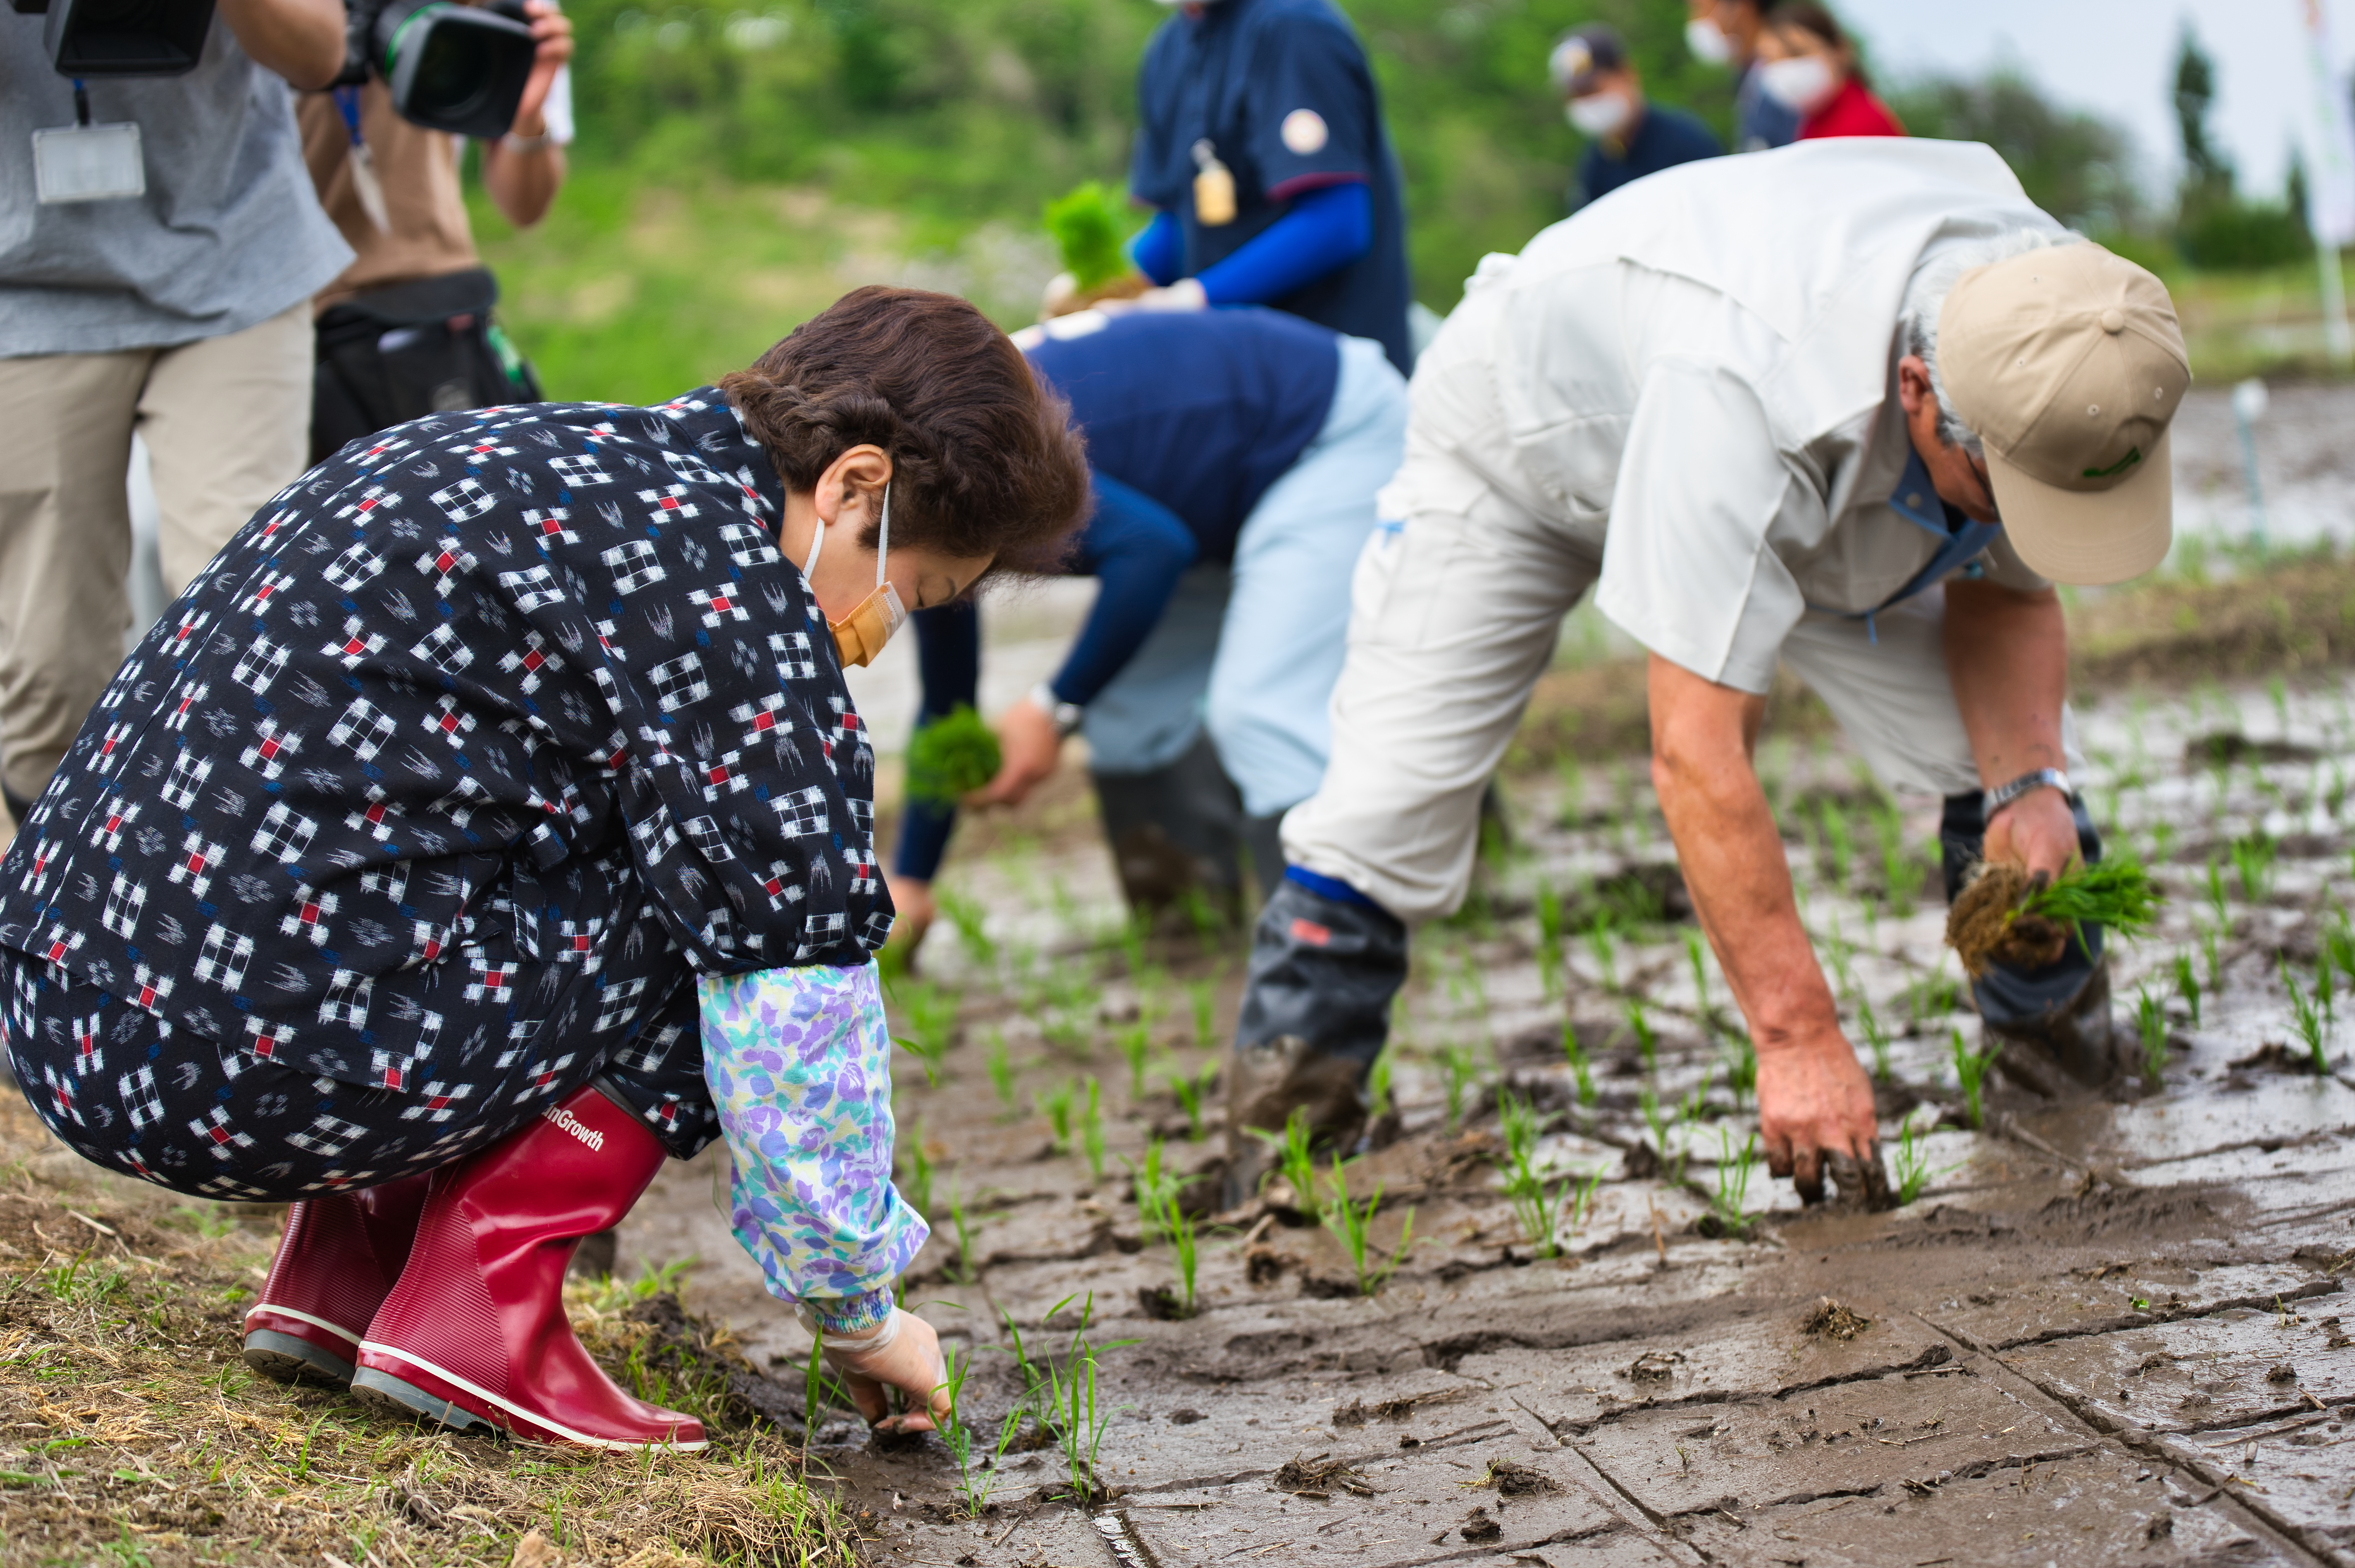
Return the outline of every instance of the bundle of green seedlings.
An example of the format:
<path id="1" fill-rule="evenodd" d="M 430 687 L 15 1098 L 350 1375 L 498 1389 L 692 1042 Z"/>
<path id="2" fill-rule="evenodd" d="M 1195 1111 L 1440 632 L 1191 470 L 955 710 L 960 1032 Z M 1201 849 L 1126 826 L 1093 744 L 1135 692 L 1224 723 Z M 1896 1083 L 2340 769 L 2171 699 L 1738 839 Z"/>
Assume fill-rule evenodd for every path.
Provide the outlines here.
<path id="1" fill-rule="evenodd" d="M 1088 181 L 1045 204 L 1043 223 L 1057 245 L 1062 268 L 1071 274 L 1081 299 L 1126 296 L 1141 291 L 1135 288 L 1107 289 L 1106 285 L 1135 277 L 1124 243 L 1130 215 L 1121 196 L 1099 181 Z"/>
<path id="2" fill-rule="evenodd" d="M 960 705 L 946 715 L 918 727 L 910 739 L 905 756 L 906 794 L 912 803 L 943 807 L 953 806 L 968 795 L 986 785 L 1002 766 L 1002 752 L 995 732 L 971 705 Z M 958 920 L 960 937 L 971 947 L 975 942 L 964 934 L 964 921 Z M 978 920 L 974 923 L 975 933 L 979 934 Z"/>
<path id="3" fill-rule="evenodd" d="M 2149 873 L 2133 858 L 2121 854 L 2093 865 L 2079 860 L 2055 878 L 2031 877 L 2023 866 L 2010 861 L 1980 861 L 1951 907 L 1945 936 L 1974 979 L 1998 960 L 2027 969 L 2041 968 L 2058 960 L 2071 939 L 2084 944 L 2083 927 L 2095 924 L 2128 939 L 2150 929 L 2164 898 Z"/>

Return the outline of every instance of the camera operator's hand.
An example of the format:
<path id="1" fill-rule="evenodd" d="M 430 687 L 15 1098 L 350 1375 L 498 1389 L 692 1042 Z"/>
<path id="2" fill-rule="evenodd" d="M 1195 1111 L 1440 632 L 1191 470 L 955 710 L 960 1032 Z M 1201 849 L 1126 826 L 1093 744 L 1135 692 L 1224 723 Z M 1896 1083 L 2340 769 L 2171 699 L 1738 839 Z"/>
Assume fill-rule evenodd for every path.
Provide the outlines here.
<path id="1" fill-rule="evenodd" d="M 533 69 L 527 80 L 510 133 L 527 139 L 547 134 L 543 109 L 558 72 L 571 58 L 574 47 L 572 23 L 551 0 L 524 0 L 537 48 Z"/>
<path id="2" fill-rule="evenodd" d="M 565 177 L 564 152 L 551 135 L 544 110 L 554 83 L 573 52 L 573 25 L 552 0 L 524 0 L 524 8 L 537 43 L 535 61 L 507 136 L 485 144 L 483 172 L 485 189 L 506 219 L 518 228 L 528 228 L 545 216 Z"/>
<path id="3" fill-rule="evenodd" d="M 343 69 L 346 46 L 346 14 L 342 0 L 218 0 L 218 12 L 245 53 L 258 64 L 280 76 L 297 90 L 321 89 L 331 83 Z"/>

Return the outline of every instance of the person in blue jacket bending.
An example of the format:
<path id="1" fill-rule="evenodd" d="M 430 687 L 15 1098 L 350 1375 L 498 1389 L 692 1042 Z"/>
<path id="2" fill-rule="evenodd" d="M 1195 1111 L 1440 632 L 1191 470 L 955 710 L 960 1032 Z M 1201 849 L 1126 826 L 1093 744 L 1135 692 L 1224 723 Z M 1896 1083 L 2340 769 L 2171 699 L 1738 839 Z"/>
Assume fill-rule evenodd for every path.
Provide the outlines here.
<path id="1" fill-rule="evenodd" d="M 1139 74 L 1140 126 L 1130 173 L 1131 196 L 1156 212 L 1129 250 L 1138 268 L 1156 286 L 1136 302 L 1147 310 L 1190 310 L 1230 304 L 1266 304 L 1339 332 L 1378 341 L 1402 375 L 1412 368 L 1408 320 L 1411 293 L 1401 180 L 1366 55 L 1348 19 L 1330 0 L 1186 0 L 1149 43 Z"/>
<path id="2" fill-rule="evenodd" d="M 1141 908 L 1175 901 L 1189 886 L 1237 898 L 1236 845 L 1248 846 L 1261 884 L 1282 869 L 1276 830 L 1282 813 L 1316 790 L 1328 746 L 1327 700 L 1343 662 L 1354 563 L 1376 523 L 1376 495 L 1401 462 L 1407 413 L 1406 385 L 1378 342 L 1335 333 L 1269 309 L 1241 308 L 1185 314 L 1079 312 L 1016 335 L 1036 370 L 1068 400 L 1087 440 L 1096 507 L 1068 571 L 1099 578 L 1100 592 L 1058 673 L 996 718 L 1003 766 L 968 805 L 1017 804 L 1054 771 L 1062 740 L 1082 732 L 1125 893 Z M 981 638 L 977 607 L 963 603 L 915 614 L 925 723 L 977 700 Z M 936 910 L 931 886 L 954 827 L 954 808 L 910 802 L 889 884 L 908 945 L 920 942 Z"/>

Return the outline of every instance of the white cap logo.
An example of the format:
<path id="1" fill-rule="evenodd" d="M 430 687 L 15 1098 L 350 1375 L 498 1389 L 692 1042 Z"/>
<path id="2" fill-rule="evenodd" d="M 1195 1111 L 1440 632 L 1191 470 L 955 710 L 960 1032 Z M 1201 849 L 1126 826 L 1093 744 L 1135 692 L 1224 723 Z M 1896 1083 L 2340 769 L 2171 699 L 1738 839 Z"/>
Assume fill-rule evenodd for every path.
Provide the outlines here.
<path id="1" fill-rule="evenodd" d="M 1309 156 L 1322 150 L 1329 139 L 1328 128 L 1323 118 L 1312 109 L 1301 108 L 1289 112 L 1282 122 L 1280 134 L 1284 146 L 1295 155 Z"/>

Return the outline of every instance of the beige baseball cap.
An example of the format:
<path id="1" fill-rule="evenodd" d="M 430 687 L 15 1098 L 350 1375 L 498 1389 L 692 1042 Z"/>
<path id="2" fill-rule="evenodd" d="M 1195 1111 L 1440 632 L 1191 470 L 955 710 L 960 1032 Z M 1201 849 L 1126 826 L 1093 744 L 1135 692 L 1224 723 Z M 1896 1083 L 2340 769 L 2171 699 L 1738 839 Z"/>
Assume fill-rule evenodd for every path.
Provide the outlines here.
<path id="1" fill-rule="evenodd" d="M 1992 488 L 2009 540 L 2032 571 L 2058 581 L 2086 585 L 2121 581 L 2149 571 L 2164 558 L 2171 540 L 2171 485 L 2168 431 L 2191 378 L 2179 325 L 2166 287 L 2149 272 L 2091 242 L 2076 242 L 2036 251 L 1965 273 L 1943 303 L 1938 341 L 1941 378 L 1955 414 L 1982 439 Z"/>

